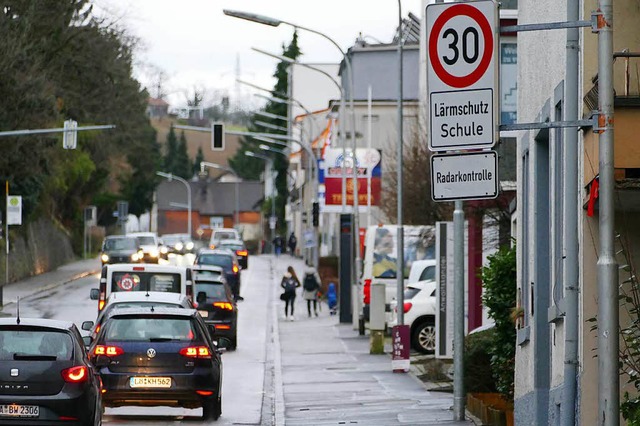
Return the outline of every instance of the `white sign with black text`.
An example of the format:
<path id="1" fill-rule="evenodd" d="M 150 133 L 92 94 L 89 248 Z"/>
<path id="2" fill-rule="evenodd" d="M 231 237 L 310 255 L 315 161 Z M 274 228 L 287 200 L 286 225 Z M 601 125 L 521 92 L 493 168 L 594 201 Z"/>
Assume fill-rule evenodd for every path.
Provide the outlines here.
<path id="1" fill-rule="evenodd" d="M 492 199 L 498 197 L 498 168 L 497 153 L 493 151 L 478 152 L 442 155 L 433 155 L 431 159 L 431 174 L 432 200 L 437 201 L 467 200 L 480 199 Z"/>
<path id="2" fill-rule="evenodd" d="M 481 0 L 473 2 L 429 4 L 426 10 L 428 63 L 427 68 L 427 83 L 429 103 L 429 150 L 440 151 L 462 149 L 492 148 L 498 137 L 498 64 L 497 55 L 499 38 L 498 33 L 498 15 L 497 2 L 490 0 Z"/>

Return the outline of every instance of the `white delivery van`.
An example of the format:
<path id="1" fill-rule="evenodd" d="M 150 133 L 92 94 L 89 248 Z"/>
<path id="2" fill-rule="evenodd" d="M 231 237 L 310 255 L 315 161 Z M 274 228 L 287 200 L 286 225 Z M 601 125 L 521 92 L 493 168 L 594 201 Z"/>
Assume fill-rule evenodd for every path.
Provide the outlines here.
<path id="1" fill-rule="evenodd" d="M 99 288 L 91 290 L 90 298 L 98 301 L 98 312 L 102 310 L 111 293 L 116 292 L 164 292 L 177 293 L 187 297 L 193 302 L 193 289 L 192 272 L 190 268 L 181 266 L 148 264 L 114 264 L 104 266 L 101 273 Z"/>
<path id="2" fill-rule="evenodd" d="M 398 250 L 397 225 L 382 225 L 372 226 L 367 229 L 365 236 L 362 274 L 359 284 L 362 290 L 361 295 L 363 302 L 363 310 L 361 314 L 364 320 L 368 322 L 370 287 L 372 283 L 383 283 L 385 287 L 385 309 L 388 314 L 386 320 L 391 321 L 391 310 L 390 305 L 391 301 L 396 299 L 397 291 L 397 258 Z M 435 226 L 422 225 L 424 226 L 403 226 L 404 244 L 404 263 L 403 280 L 406 285 L 413 262 L 423 260 L 435 258 Z"/>

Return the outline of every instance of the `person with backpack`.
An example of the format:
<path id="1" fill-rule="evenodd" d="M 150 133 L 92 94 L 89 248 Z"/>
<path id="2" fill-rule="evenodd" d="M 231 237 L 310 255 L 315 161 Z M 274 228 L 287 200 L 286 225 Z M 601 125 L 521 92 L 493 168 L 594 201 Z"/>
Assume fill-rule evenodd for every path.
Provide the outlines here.
<path id="1" fill-rule="evenodd" d="M 281 286 L 284 291 L 280 296 L 281 300 L 285 301 L 285 320 L 295 321 L 294 312 L 294 304 L 296 296 L 296 289 L 301 286 L 300 282 L 292 266 L 289 266 L 281 281 Z"/>
<path id="2" fill-rule="evenodd" d="M 288 240 L 288 246 L 290 250 L 290 254 L 291 256 L 295 256 L 295 251 L 297 244 L 297 239 L 294 233 L 292 231 Z"/>
<path id="3" fill-rule="evenodd" d="M 313 268 L 309 268 L 306 272 L 303 281 L 303 299 L 307 301 L 308 316 L 311 317 L 311 305 L 313 301 L 313 310 L 316 317 L 318 316 L 317 306 L 318 302 L 318 292 L 321 287 L 321 282 L 318 272 Z"/>

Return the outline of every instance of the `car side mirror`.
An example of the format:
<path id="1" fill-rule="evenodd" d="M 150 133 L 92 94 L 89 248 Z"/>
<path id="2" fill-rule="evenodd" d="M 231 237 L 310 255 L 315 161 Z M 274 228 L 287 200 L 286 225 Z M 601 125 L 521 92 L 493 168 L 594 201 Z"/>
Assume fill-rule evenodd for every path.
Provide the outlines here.
<path id="1" fill-rule="evenodd" d="M 108 357 L 104 355 L 98 355 L 94 361 L 94 366 L 98 368 L 106 367 L 107 366 L 111 363 L 111 359 Z"/>
<path id="2" fill-rule="evenodd" d="M 100 289 L 94 288 L 90 290 L 90 299 L 93 300 L 98 300 L 99 298 L 99 290 Z"/>
<path id="3" fill-rule="evenodd" d="M 94 322 L 92 321 L 84 321 L 81 326 L 81 329 L 86 331 L 90 331 L 92 328 L 94 324 Z"/>
<path id="4" fill-rule="evenodd" d="M 93 340 L 92 336 L 84 336 L 82 337 L 85 348 L 89 348 L 93 342 Z"/>
<path id="5" fill-rule="evenodd" d="M 226 338 L 221 338 L 217 340 L 216 344 L 216 348 L 218 353 L 223 353 L 227 351 L 230 346 L 230 340 Z"/>

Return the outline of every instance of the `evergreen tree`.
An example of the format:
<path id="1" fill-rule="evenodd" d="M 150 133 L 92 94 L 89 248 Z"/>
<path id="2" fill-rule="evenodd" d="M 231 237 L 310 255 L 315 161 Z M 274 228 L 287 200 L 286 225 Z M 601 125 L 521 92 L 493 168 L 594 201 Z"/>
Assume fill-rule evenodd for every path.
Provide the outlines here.
<path id="1" fill-rule="evenodd" d="M 228 160 L 232 168 L 244 179 L 258 179 L 264 167 L 264 161 L 256 158 L 245 156 L 244 151 L 261 151 L 258 146 L 263 143 L 250 138 L 243 138 L 236 154 Z M 288 159 L 281 155 L 262 151 L 261 153 L 272 156 L 274 161 L 274 167 L 277 173 L 276 178 L 276 188 L 277 192 L 276 203 L 276 213 L 279 224 L 283 224 L 285 207 L 288 198 L 287 179 Z M 272 93 L 273 97 L 287 98 L 288 86 L 287 70 L 290 64 L 283 61 L 277 65 L 274 75 L 277 80 Z M 298 46 L 298 34 L 294 32 L 292 39 L 288 46 L 283 46 L 283 55 L 295 60 L 302 54 Z M 264 108 L 264 112 L 286 117 L 288 113 L 287 104 L 269 101 Z M 286 132 L 271 129 L 253 124 L 249 128 L 250 132 L 281 134 L 286 134 Z M 283 121 L 260 116 L 258 120 L 281 126 Z"/>
<path id="2" fill-rule="evenodd" d="M 185 179 L 189 179 L 193 176 L 192 171 L 192 166 L 191 161 L 188 155 L 187 144 L 186 138 L 183 130 L 181 133 L 179 142 L 177 147 L 176 156 L 174 164 L 174 169 L 172 173 Z"/>
<path id="3" fill-rule="evenodd" d="M 168 173 L 173 173 L 175 169 L 176 160 L 178 148 L 178 143 L 174 128 L 175 127 L 171 126 L 168 134 L 165 149 L 165 153 L 163 165 L 163 170 Z"/>
<path id="4" fill-rule="evenodd" d="M 200 171 L 200 165 L 204 160 L 204 155 L 202 149 L 202 147 L 198 147 L 198 151 L 194 160 L 192 171 L 193 169 L 193 175 L 197 175 Z"/>

